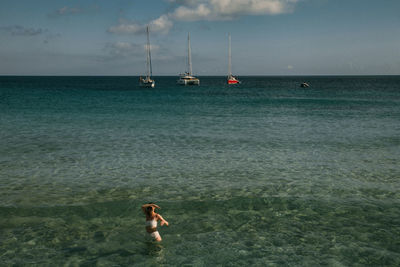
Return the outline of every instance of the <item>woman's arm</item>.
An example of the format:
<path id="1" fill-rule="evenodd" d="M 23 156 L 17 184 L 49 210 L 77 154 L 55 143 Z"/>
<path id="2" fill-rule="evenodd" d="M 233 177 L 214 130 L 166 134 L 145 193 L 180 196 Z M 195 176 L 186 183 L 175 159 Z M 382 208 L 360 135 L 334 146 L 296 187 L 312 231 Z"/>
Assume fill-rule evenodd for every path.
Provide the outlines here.
<path id="1" fill-rule="evenodd" d="M 145 213 L 145 210 L 146 206 L 144 205 L 141 207 L 143 212 Z"/>
<path id="2" fill-rule="evenodd" d="M 149 205 L 154 207 L 155 208 L 161 209 L 158 205 L 151 203 L 153 204 L 149 204 Z"/>
<path id="3" fill-rule="evenodd" d="M 151 203 L 147 204 L 142 205 L 142 210 L 145 214 L 147 212 L 145 212 L 147 207 L 151 207 L 151 206 L 155 208 L 161 209 L 158 205 Z"/>
<path id="4" fill-rule="evenodd" d="M 141 207 L 144 208 L 145 208 L 149 206 L 152 206 L 156 208 L 161 209 L 159 206 L 153 203 L 147 203 L 149 204 L 145 204 Z"/>
<path id="5" fill-rule="evenodd" d="M 157 214 L 158 218 L 159 220 L 160 218 L 161 223 L 160 223 L 162 227 L 165 223 L 165 225 L 169 226 L 169 223 L 159 214 Z"/>
<path id="6" fill-rule="evenodd" d="M 141 205 L 143 206 L 141 207 L 143 212 L 146 213 L 146 208 L 152 205 L 153 204 L 143 204 L 145 205 Z"/>

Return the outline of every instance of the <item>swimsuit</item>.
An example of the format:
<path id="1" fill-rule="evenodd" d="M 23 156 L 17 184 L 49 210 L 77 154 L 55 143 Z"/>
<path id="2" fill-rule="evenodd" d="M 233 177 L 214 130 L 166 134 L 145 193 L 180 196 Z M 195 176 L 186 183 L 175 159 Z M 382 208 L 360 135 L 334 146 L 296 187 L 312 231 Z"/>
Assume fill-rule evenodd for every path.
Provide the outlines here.
<path id="1" fill-rule="evenodd" d="M 155 239 L 160 239 L 161 237 L 158 231 L 157 231 L 150 233 L 150 236 L 154 238 Z"/>
<path id="2" fill-rule="evenodd" d="M 146 227 L 156 228 L 157 226 L 157 220 L 154 219 L 149 221 L 147 219 L 146 221 Z"/>
<path id="3" fill-rule="evenodd" d="M 156 228 L 157 226 L 157 220 L 153 219 L 154 220 L 149 220 L 151 221 L 146 220 L 146 230 L 148 226 L 149 227 L 154 231 L 149 233 L 151 237 L 153 237 L 155 239 L 161 238 L 159 233 Z"/>

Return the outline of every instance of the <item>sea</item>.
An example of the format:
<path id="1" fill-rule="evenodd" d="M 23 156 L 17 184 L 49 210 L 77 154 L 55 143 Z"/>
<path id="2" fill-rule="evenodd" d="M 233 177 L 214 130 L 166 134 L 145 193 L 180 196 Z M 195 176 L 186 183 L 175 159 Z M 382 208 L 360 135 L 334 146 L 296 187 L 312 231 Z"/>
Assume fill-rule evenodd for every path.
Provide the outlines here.
<path id="1" fill-rule="evenodd" d="M 239 77 L 241 84 L 227 86 L 225 77 L 200 77 L 200 86 L 176 86 L 176 77 L 156 77 L 155 89 L 139 88 L 138 77 L 58 77 L 0 76 L 0 266 L 400 266 L 400 76 L 259 76 Z M 163 242 L 153 242 L 145 230 L 145 217 L 140 206 L 152 202 L 162 207 L 158 211 L 170 225 L 157 227 Z M 301 88 L 301 82 L 307 82 L 311 87 Z"/>

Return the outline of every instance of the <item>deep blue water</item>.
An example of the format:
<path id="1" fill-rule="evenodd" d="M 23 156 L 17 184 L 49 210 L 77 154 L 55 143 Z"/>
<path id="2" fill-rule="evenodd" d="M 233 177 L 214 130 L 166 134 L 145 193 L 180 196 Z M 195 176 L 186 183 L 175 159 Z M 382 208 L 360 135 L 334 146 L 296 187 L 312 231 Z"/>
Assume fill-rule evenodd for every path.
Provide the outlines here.
<path id="1" fill-rule="evenodd" d="M 225 77 L 201 77 L 201 85 L 197 87 L 182 87 L 175 84 L 176 77 L 156 77 L 156 89 L 138 88 L 138 77 L 0 77 L 0 265 L 141 266 L 161 264 L 168 266 L 314 266 L 319 265 L 342 266 L 399 266 L 400 260 L 400 76 L 378 76 L 346 77 L 242 77 L 240 86 L 225 86 Z M 158 228 L 163 239 L 159 245 L 150 241 L 144 229 L 144 218 L 139 207 L 150 200 L 162 206 L 160 212 L 171 226 Z M 299 84 L 306 80 L 312 87 L 300 89 Z"/>

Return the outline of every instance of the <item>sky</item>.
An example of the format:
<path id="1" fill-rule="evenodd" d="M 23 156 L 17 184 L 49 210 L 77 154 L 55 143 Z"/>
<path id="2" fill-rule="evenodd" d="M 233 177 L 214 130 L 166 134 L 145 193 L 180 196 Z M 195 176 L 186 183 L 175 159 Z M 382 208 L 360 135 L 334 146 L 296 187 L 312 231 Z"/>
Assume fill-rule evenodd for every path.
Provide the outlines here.
<path id="1" fill-rule="evenodd" d="M 154 75 L 178 75 L 186 70 L 187 35 L 190 31 L 193 69 L 194 75 L 226 75 L 228 68 L 228 33 L 232 36 L 232 72 L 238 75 L 400 75 L 400 0 L 204 0 L 35 0 L 0 0 L 0 75 L 145 75 L 146 24 L 150 26 L 150 34 L 153 71 Z"/>

